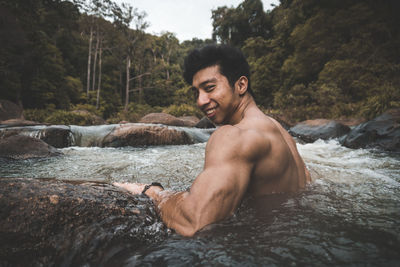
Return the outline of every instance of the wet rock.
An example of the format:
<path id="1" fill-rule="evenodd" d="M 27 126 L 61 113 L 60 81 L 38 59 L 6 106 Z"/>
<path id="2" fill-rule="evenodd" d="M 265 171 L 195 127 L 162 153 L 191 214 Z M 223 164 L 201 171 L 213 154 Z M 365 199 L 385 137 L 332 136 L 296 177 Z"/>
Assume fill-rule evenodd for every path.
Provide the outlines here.
<path id="1" fill-rule="evenodd" d="M 207 129 L 212 128 L 216 128 L 216 127 L 207 117 L 203 117 L 194 127 L 198 128 Z"/>
<path id="2" fill-rule="evenodd" d="M 123 124 L 118 127 L 112 132 L 104 138 L 103 142 L 103 146 L 108 147 L 136 146 L 166 145 L 175 145 L 192 144 L 193 142 L 190 137 L 187 133 L 166 127 L 158 126 L 150 126 L 130 124 Z"/>
<path id="3" fill-rule="evenodd" d="M 0 157 L 6 158 L 17 159 L 21 159 L 38 158 L 56 156 L 63 154 L 55 148 L 49 145 L 43 141 L 39 139 L 28 136 L 20 135 L 15 135 L 0 140 Z"/>
<path id="4" fill-rule="evenodd" d="M 50 126 L 43 129 L 38 135 L 39 138 L 50 145 L 55 147 L 58 148 L 62 148 L 67 147 L 71 145 L 71 136 L 72 134 L 69 126 L 57 125 L 55 126 Z"/>
<path id="5" fill-rule="evenodd" d="M 346 134 L 350 131 L 349 127 L 337 122 L 333 120 L 319 119 L 314 120 L 309 120 L 301 122 L 288 130 L 292 135 L 301 139 L 306 142 L 313 142 L 319 139 L 328 140 L 328 139 L 337 138 L 342 136 Z"/>
<path id="6" fill-rule="evenodd" d="M 6 100 L 1 100 L 0 98 L 0 121 L 3 121 L 11 119 L 23 119 L 23 111 L 21 107 L 10 101 Z"/>
<path id="7" fill-rule="evenodd" d="M 400 152 L 400 109 L 395 109 L 387 112 L 370 121 L 361 124 L 352 129 L 350 133 L 346 137 L 341 140 L 341 144 L 347 147 L 352 148 L 379 148 L 388 151 L 393 151 Z"/>
<path id="8" fill-rule="evenodd" d="M 172 115 L 165 113 L 150 113 L 141 118 L 139 122 L 142 123 L 160 124 L 172 126 L 185 126 L 185 122 L 183 120 L 179 119 Z"/>
<path id="9" fill-rule="evenodd" d="M 72 134 L 69 126 L 57 125 L 51 126 L 42 126 L 8 127 L 2 128 L 0 131 L 0 139 L 9 137 L 15 135 L 25 135 L 34 137 L 42 140 L 48 144 L 54 147 L 59 148 L 69 147 L 72 143 Z"/>
<path id="10" fill-rule="evenodd" d="M 5 178 L 0 178 L 0 266 L 111 266 L 122 255 L 128 251 L 132 253 L 141 247 L 164 240 L 168 233 L 165 227 L 157 216 L 150 199 L 143 196 L 134 196 L 127 192 L 105 183 L 71 183 L 54 180 Z"/>

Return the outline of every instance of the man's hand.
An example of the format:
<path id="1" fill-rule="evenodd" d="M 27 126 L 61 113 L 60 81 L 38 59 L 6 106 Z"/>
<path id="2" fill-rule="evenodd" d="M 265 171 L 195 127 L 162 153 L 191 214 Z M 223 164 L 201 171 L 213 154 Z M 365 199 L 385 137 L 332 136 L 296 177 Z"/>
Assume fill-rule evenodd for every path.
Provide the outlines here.
<path id="1" fill-rule="evenodd" d="M 116 182 L 112 185 L 123 188 L 127 190 L 133 194 L 141 194 L 144 189 L 144 188 L 146 184 L 136 183 L 120 183 Z"/>

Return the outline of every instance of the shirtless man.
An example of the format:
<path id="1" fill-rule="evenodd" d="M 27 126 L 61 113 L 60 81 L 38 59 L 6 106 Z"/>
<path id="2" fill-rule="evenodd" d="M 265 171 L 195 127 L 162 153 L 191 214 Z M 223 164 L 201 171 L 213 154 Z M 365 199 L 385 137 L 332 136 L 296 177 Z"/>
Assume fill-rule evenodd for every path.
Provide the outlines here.
<path id="1" fill-rule="evenodd" d="M 157 185 L 129 184 L 115 184 L 127 189 L 133 193 L 138 194 L 143 192 L 150 197 L 158 208 L 159 214 L 166 225 L 182 235 L 191 236 L 204 227 L 215 222 L 220 221 L 233 214 L 245 195 L 259 197 L 275 193 L 296 192 L 304 187 L 310 179 L 309 174 L 292 138 L 275 120 L 265 115 L 257 106 L 250 92 L 249 69 L 248 63 L 240 51 L 232 47 L 211 45 L 191 52 L 185 60 L 185 80 L 191 85 L 197 96 L 197 104 L 207 117 L 220 127 L 211 135 L 205 149 L 205 162 L 203 171 L 197 176 L 189 191 L 181 192 L 170 192 Z"/>

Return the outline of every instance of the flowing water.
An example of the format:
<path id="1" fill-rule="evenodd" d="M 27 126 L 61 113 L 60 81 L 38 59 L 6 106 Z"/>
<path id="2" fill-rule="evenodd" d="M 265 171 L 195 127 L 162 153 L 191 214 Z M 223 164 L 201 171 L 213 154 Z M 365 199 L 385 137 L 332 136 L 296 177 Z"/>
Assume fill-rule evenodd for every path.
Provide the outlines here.
<path id="1" fill-rule="evenodd" d="M 314 181 L 301 193 L 294 195 L 276 195 L 254 205 L 251 199 L 246 200 L 232 218 L 206 228 L 191 238 L 185 238 L 171 232 L 166 237 L 135 250 L 128 248 L 120 250 L 119 257 L 115 264 L 120 266 L 155 265 L 186 266 L 190 265 L 255 266 L 400 266 L 400 155 L 364 149 L 349 149 L 341 146 L 336 140 L 324 141 L 319 140 L 310 144 L 298 144 L 298 149 L 310 170 Z M 0 177 L 42 177 L 76 180 L 90 180 L 110 182 L 118 181 L 147 183 L 158 180 L 166 187 L 173 190 L 186 190 L 203 167 L 205 142 L 192 145 L 112 148 L 88 147 L 74 146 L 62 149 L 63 156 L 53 158 L 17 161 L 1 161 Z"/>

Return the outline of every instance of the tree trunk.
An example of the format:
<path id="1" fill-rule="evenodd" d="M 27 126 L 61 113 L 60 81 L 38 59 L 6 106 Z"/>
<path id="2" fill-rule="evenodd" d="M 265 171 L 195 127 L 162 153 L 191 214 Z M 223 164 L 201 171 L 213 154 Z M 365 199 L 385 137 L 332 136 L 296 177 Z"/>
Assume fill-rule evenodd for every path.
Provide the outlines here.
<path id="1" fill-rule="evenodd" d="M 96 104 L 96 109 L 100 108 L 99 107 L 99 102 L 101 86 L 102 67 L 102 40 L 100 40 L 99 51 L 99 68 L 98 85 L 97 93 Z"/>
<path id="2" fill-rule="evenodd" d="M 129 98 L 129 94 L 130 76 L 130 71 L 131 61 L 129 56 L 128 54 L 126 61 L 126 80 L 125 97 L 125 106 L 124 110 L 126 111 L 128 110 Z"/>
<path id="3" fill-rule="evenodd" d="M 95 89 L 96 70 L 97 62 L 97 58 L 99 46 L 99 33 L 98 28 L 97 26 L 96 39 L 96 46 L 94 55 L 93 68 L 92 90 L 94 91 Z"/>
<path id="4" fill-rule="evenodd" d="M 170 80 L 170 74 L 169 70 L 170 62 L 170 57 L 172 49 L 171 48 L 168 52 L 167 61 L 166 68 L 166 72 L 167 80 Z"/>
<path id="5" fill-rule="evenodd" d="M 142 76 L 141 74 L 138 78 L 139 92 L 139 103 L 142 104 L 143 102 L 143 91 L 142 80 Z"/>
<path id="6" fill-rule="evenodd" d="M 91 62 L 92 46 L 93 32 L 93 28 L 91 25 L 90 30 L 89 47 L 88 57 L 87 74 L 87 85 L 86 89 L 87 97 L 89 96 L 90 83 L 91 71 Z"/>

